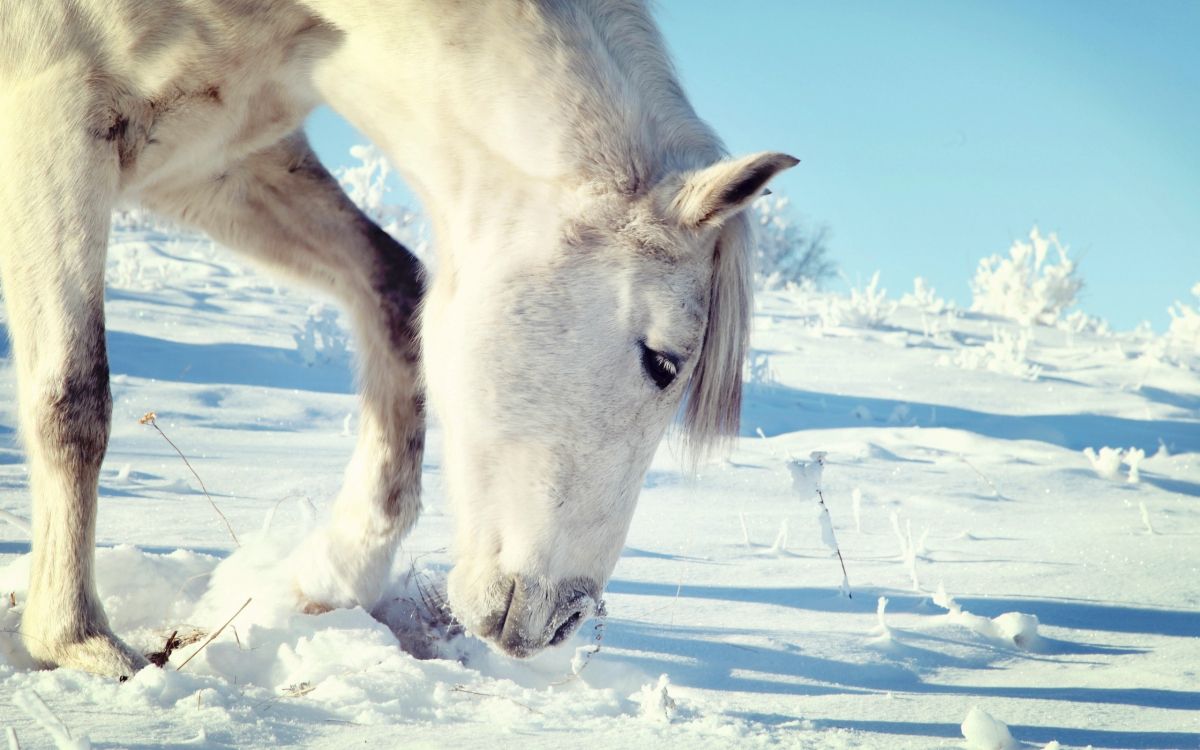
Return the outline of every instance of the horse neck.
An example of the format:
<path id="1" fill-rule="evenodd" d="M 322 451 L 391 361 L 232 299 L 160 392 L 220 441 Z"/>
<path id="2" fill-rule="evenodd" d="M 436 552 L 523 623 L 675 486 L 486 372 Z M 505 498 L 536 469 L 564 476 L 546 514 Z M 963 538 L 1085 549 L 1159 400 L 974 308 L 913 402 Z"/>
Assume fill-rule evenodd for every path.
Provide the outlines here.
<path id="1" fill-rule="evenodd" d="M 489 250 L 498 242 L 553 236 L 545 230 L 571 212 L 580 199 L 599 193 L 637 195 L 669 172 L 709 164 L 720 155 L 720 144 L 696 117 L 676 81 L 659 37 L 642 4 L 625 0 L 564 3 L 545 8 L 501 0 L 474 0 L 462 3 L 394 0 L 386 12 L 369 3 L 360 8 L 343 1 L 329 3 L 333 22 L 347 34 L 343 45 L 314 71 L 318 88 L 327 101 L 385 150 L 417 194 L 432 218 L 439 251 Z"/>

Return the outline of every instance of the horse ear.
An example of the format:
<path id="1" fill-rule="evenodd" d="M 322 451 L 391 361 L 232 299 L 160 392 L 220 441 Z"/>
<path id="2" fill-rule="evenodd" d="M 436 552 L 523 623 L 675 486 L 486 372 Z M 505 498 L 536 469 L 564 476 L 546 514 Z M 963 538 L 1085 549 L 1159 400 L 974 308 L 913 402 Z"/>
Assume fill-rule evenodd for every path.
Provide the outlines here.
<path id="1" fill-rule="evenodd" d="M 686 175 L 682 186 L 669 204 L 669 211 L 679 224 L 687 227 L 716 226 L 729 216 L 739 211 L 764 192 L 766 183 L 778 173 L 799 163 L 798 159 L 786 154 L 775 152 L 763 152 L 735 159 L 728 159 Z"/>

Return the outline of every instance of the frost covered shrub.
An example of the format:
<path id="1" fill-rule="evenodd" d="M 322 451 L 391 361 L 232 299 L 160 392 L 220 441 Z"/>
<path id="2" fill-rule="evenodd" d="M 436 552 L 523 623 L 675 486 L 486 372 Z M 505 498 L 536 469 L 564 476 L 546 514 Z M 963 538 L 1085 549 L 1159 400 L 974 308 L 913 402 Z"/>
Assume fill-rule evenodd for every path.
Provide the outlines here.
<path id="1" fill-rule="evenodd" d="M 1027 354 L 1030 338 L 1028 329 L 1013 334 L 998 328 L 993 328 L 993 340 L 982 345 L 964 348 L 958 351 L 952 359 L 945 355 L 939 360 L 939 365 L 951 363 L 965 370 L 985 370 L 1029 380 L 1037 380 L 1042 371 L 1041 366 L 1031 363 L 1028 359 Z"/>
<path id="2" fill-rule="evenodd" d="M 1064 310 L 1074 304 L 1084 282 L 1078 276 L 1075 264 L 1068 256 L 1066 247 L 1061 244 L 1054 232 L 1044 237 L 1036 226 L 1030 231 L 1029 242 L 1018 240 L 1013 243 L 1008 256 L 994 255 L 981 260 L 971 283 L 973 297 L 972 310 L 1010 318 L 1025 325 L 1038 324 L 1053 325 Z M 1051 248 L 1055 251 L 1057 262 L 1048 262 Z"/>
<path id="3" fill-rule="evenodd" d="M 304 326 L 292 334 L 299 354 L 305 365 L 312 366 L 321 362 L 337 362 L 346 358 L 349 345 L 348 336 L 338 323 L 338 311 L 332 307 L 319 303 L 309 307 Z"/>
<path id="4" fill-rule="evenodd" d="M 790 201 L 787 197 L 772 195 L 762 197 L 753 204 L 752 216 L 757 236 L 756 263 L 756 284 L 763 289 L 780 289 L 792 284 L 818 286 L 834 277 L 836 266 L 828 257 L 827 241 L 828 229 L 821 227 L 806 233 L 789 212 Z"/>
<path id="5" fill-rule="evenodd" d="M 913 292 L 904 294 L 901 299 L 901 304 L 913 307 L 926 314 L 938 315 L 954 309 L 955 304 L 937 296 L 936 291 L 923 277 L 914 277 L 914 287 Z"/>
<path id="6" fill-rule="evenodd" d="M 1112 332 L 1108 322 L 1101 318 L 1088 315 L 1082 311 L 1076 309 L 1058 322 L 1058 327 L 1070 333 L 1077 334 L 1089 333 L 1101 336 L 1109 336 Z"/>
<path id="7" fill-rule="evenodd" d="M 392 170 L 385 156 L 374 146 L 361 144 L 350 147 L 350 155 L 360 162 L 357 166 L 339 168 L 336 173 L 342 187 L 353 202 L 385 231 L 418 255 L 423 260 L 428 262 L 428 245 L 423 218 L 419 212 L 389 200 L 392 189 L 389 183 Z"/>
<path id="8" fill-rule="evenodd" d="M 887 300 L 886 289 L 879 288 L 879 273 L 877 270 L 865 287 L 851 289 L 849 297 L 833 296 L 827 299 L 821 314 L 822 324 L 826 326 L 839 326 L 863 328 L 872 328 L 882 326 L 896 309 L 896 303 Z"/>
<path id="9" fill-rule="evenodd" d="M 1171 317 L 1171 322 L 1168 334 L 1174 344 L 1184 349 L 1200 354 L 1200 282 L 1191 288 L 1192 293 L 1197 299 L 1197 307 L 1193 307 L 1177 300 L 1168 311 Z"/>
<path id="10" fill-rule="evenodd" d="M 938 296 L 935 289 L 922 277 L 915 277 L 913 283 L 914 287 L 912 292 L 904 294 L 900 300 L 901 304 L 917 310 L 921 315 L 923 337 L 928 338 L 935 338 L 941 335 L 943 331 L 943 316 L 952 320 L 957 313 L 955 303 L 944 299 Z"/>

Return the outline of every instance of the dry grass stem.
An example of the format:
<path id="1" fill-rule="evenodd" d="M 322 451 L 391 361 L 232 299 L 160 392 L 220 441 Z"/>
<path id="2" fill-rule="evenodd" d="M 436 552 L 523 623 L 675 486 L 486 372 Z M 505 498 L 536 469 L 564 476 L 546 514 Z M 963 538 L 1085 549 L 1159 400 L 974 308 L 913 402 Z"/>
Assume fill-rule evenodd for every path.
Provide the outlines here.
<path id="1" fill-rule="evenodd" d="M 176 671 L 181 671 L 193 658 L 204 650 L 251 602 L 253 598 L 248 598 L 231 617 L 206 639 L 202 645 L 194 652 L 190 655 L 177 667 Z"/>
<path id="2" fill-rule="evenodd" d="M 174 450 L 179 456 L 200 485 L 203 492 L 214 510 L 224 523 L 236 546 L 240 547 L 240 543 L 230 523 L 227 518 L 218 507 L 208 491 L 203 481 L 185 456 L 175 443 L 169 438 L 157 424 L 155 411 L 145 413 L 139 420 L 139 424 L 152 426 L 160 435 Z"/>
<path id="3" fill-rule="evenodd" d="M 526 704 L 506 696 L 492 693 L 488 693 L 470 690 L 464 685 L 458 684 L 454 686 L 453 691 L 464 694 L 482 697 L 497 698 L 508 701 L 535 714 L 542 715 L 542 712 Z"/>
<path id="4" fill-rule="evenodd" d="M 835 543 L 835 550 L 844 576 L 844 580 L 848 581 L 848 575 L 842 554 L 840 550 L 840 545 Z M 817 487 L 817 494 L 819 503 L 826 514 L 828 514 L 828 510 L 824 500 L 822 490 Z M 847 586 L 846 591 L 847 597 L 852 599 L 852 593 Z"/>
<path id="5" fill-rule="evenodd" d="M 162 649 L 145 655 L 148 660 L 157 667 L 162 668 L 168 663 L 171 655 L 176 651 L 186 646 L 201 640 L 205 635 L 204 631 L 195 628 L 181 636 L 178 629 L 174 630 L 166 638 Z"/>

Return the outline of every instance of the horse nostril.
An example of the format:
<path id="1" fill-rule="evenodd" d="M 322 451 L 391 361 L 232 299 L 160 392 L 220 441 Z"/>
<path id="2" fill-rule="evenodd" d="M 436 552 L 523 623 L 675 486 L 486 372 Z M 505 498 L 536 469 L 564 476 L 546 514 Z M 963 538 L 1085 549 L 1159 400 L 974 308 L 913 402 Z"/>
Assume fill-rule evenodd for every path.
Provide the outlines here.
<path id="1" fill-rule="evenodd" d="M 557 646 L 568 638 L 582 622 L 584 615 L 583 610 L 576 610 L 559 626 L 550 640 L 548 645 Z"/>

